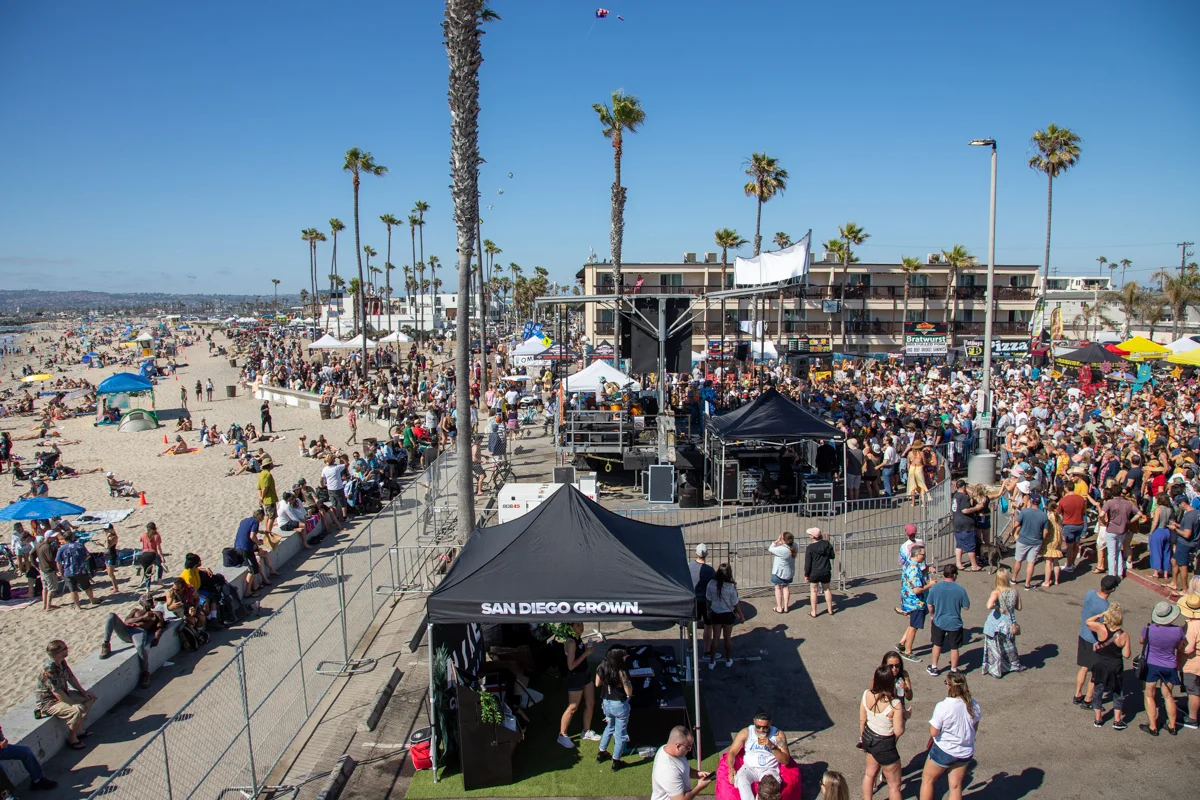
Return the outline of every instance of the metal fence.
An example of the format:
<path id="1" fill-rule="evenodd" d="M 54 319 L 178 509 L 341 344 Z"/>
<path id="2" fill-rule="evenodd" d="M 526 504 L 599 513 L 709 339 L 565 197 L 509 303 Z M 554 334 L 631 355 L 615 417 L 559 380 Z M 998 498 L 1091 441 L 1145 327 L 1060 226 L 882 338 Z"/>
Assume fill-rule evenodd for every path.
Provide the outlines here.
<path id="1" fill-rule="evenodd" d="M 232 657 L 90 797 L 114 800 L 186 800 L 238 793 L 250 798 L 267 788 L 264 782 L 337 679 L 371 667 L 371 661 L 352 658 L 379 609 L 404 593 L 430 590 L 452 561 L 460 545 L 455 532 L 456 477 L 460 462 L 455 453 L 445 452 L 333 554 L 331 558 L 235 648 Z"/>
<path id="2" fill-rule="evenodd" d="M 914 504 L 910 496 L 872 498 L 825 503 L 689 509 L 618 506 L 615 511 L 627 517 L 652 524 L 681 526 L 689 558 L 696 544 L 705 543 L 710 564 L 730 563 L 739 587 L 748 590 L 769 588 L 774 557 L 767 550 L 785 530 L 793 533 L 800 554 L 806 543 L 804 532 L 815 525 L 827 533 L 836 551 L 835 580 L 842 588 L 854 581 L 878 577 L 899 571 L 898 548 L 905 541 L 904 526 L 910 522 L 918 526 L 918 537 L 924 539 L 931 564 L 953 555 L 953 542 L 950 530 L 950 499 L 953 483 L 947 479 L 929 491 L 923 503 Z M 802 554 L 796 570 L 802 578 Z"/>

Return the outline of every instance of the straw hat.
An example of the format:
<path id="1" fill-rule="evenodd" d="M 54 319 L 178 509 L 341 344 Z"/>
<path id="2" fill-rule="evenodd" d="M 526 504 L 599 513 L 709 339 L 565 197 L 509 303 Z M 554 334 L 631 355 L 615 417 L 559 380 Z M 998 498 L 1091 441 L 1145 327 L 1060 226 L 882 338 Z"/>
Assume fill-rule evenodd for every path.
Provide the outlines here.
<path id="1" fill-rule="evenodd" d="M 1174 622 L 1181 612 L 1180 608 L 1176 605 L 1172 605 L 1167 601 L 1160 601 L 1154 607 L 1152 613 L 1152 623 L 1159 625 L 1169 625 Z"/>
<path id="2" fill-rule="evenodd" d="M 1157 460 L 1151 460 L 1144 468 L 1144 470 L 1150 472 L 1162 472 L 1164 468 Z"/>
<path id="3" fill-rule="evenodd" d="M 1180 598 L 1177 603 L 1179 611 L 1186 619 L 1200 619 L 1200 594 L 1195 593 L 1191 593 Z"/>

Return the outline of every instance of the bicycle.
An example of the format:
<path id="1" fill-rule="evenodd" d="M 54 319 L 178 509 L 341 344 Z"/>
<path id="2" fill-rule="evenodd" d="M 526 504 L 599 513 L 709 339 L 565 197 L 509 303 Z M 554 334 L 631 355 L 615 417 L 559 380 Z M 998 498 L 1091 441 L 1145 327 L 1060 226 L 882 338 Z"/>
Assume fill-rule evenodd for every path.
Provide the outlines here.
<path id="1" fill-rule="evenodd" d="M 484 472 L 482 481 L 479 485 L 482 494 L 499 491 L 512 476 L 511 466 L 507 458 L 503 456 L 491 456 L 480 465 Z"/>

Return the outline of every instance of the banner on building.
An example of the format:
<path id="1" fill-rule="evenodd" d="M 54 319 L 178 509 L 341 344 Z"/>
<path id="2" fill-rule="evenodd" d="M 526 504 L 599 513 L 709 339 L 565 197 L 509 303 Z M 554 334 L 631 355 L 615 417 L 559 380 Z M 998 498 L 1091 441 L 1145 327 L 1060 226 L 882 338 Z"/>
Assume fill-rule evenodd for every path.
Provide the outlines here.
<path id="1" fill-rule="evenodd" d="M 993 339 L 991 345 L 993 358 L 1021 358 L 1030 354 L 1030 342 L 1026 340 L 1007 340 Z M 984 349 L 984 343 L 982 339 L 969 339 L 964 342 L 966 356 L 969 360 L 982 361 Z"/>
<path id="2" fill-rule="evenodd" d="M 788 337 L 787 342 L 787 355 L 792 356 L 800 356 L 812 354 L 826 354 L 832 352 L 831 338 L 827 336 L 801 336 L 799 337 Z"/>
<path id="3" fill-rule="evenodd" d="M 780 251 L 766 252 L 751 258 L 736 258 L 734 268 L 734 280 L 737 285 L 745 286 L 769 284 L 791 281 L 805 276 L 808 271 L 811 230 L 798 242 Z"/>
<path id="4" fill-rule="evenodd" d="M 946 356 L 948 351 L 948 335 L 946 323 L 917 322 L 906 322 L 904 326 L 905 336 L 905 355 L 910 356 Z"/>
<path id="5" fill-rule="evenodd" d="M 710 340 L 707 343 L 706 352 L 708 359 L 733 359 L 735 355 L 736 341 L 732 340 Z"/>

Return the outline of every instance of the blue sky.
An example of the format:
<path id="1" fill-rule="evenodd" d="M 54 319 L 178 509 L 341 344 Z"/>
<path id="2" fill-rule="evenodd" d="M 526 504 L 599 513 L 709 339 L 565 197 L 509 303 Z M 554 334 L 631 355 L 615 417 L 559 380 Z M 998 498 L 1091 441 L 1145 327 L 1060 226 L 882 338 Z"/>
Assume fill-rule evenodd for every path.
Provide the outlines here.
<path id="1" fill-rule="evenodd" d="M 484 36 L 481 136 L 484 234 L 504 250 L 498 261 L 545 267 L 566 283 L 593 249 L 607 255 L 612 157 L 591 106 L 619 87 L 642 98 L 647 124 L 625 147 L 626 261 L 679 260 L 683 252 L 713 250 L 712 230 L 728 225 L 753 238 L 755 203 L 743 195 L 743 160 L 755 150 L 776 154 L 791 174 L 788 191 L 764 207 L 764 240 L 778 231 L 829 239 L 839 223 L 853 219 L 873 235 L 861 252 L 865 260 L 895 261 L 962 243 L 982 257 L 987 251 L 988 158 L 969 138 L 995 137 L 1000 146 L 998 261 L 1040 264 L 1044 239 L 1046 181 L 1025 165 L 1031 132 L 1053 121 L 1076 130 L 1085 140 L 1081 163 L 1055 185 L 1053 262 L 1061 274 L 1096 274 L 1096 257 L 1133 260 L 1132 280 L 1179 261 L 1178 241 L 1200 239 L 1196 138 L 1200 73 L 1189 54 L 1200 11 L 1195 2 L 964 3 L 608 2 L 612 16 L 596 22 L 594 0 L 493 0 L 502 18 Z M 347 147 L 367 148 L 391 174 L 363 181 L 363 243 L 386 250 L 381 213 L 406 217 L 415 199 L 430 202 L 424 250 L 449 262 L 455 246 L 449 193 L 447 75 L 439 2 L 44 2 L 13 0 L 0 5 L 0 287 L 270 293 L 273 276 L 294 292 L 307 285 L 308 255 L 299 230 L 353 217 L 350 181 L 340 168 Z M 393 233 L 393 264 L 411 262 L 408 228 Z M 353 255 L 349 237 L 338 243 L 343 270 Z M 329 246 L 323 245 L 321 274 L 328 273 Z"/>

